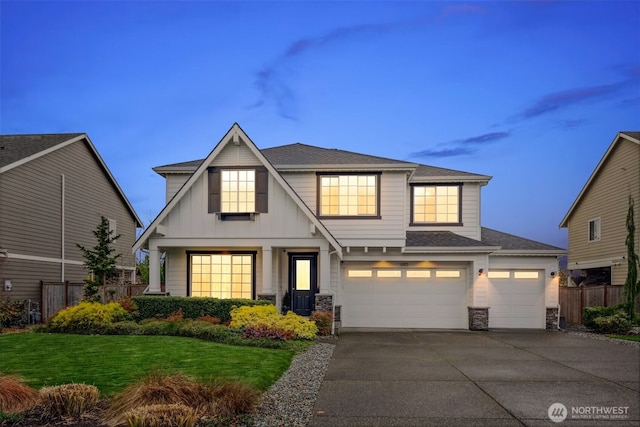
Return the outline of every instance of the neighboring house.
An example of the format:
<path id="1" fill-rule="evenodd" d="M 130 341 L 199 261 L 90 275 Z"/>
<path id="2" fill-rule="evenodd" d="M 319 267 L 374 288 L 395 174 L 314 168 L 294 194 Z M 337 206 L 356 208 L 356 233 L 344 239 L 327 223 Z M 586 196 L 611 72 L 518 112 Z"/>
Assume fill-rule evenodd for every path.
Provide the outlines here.
<path id="1" fill-rule="evenodd" d="M 334 311 L 337 326 L 344 328 L 544 328 L 555 324 L 558 300 L 558 256 L 566 254 L 565 250 L 480 226 L 480 193 L 491 177 L 333 149 L 319 148 L 298 143 L 259 150 L 239 126 L 235 123 L 205 159 L 153 168 L 165 178 L 167 204 L 133 247 L 150 249 L 150 292 L 160 293 L 160 257 L 166 253 L 166 291 L 172 295 L 267 299 L 307 316 L 314 310 Z"/>
<path id="2" fill-rule="evenodd" d="M 640 132 L 619 132 L 614 139 L 561 222 L 560 227 L 568 229 L 568 265 L 574 285 L 624 285 L 627 276 L 626 243 L 627 232 L 626 223 L 630 195 L 636 203 L 634 207 L 636 230 L 640 229 Z M 640 247 L 640 240 L 636 240 L 636 252 Z"/>
<path id="3" fill-rule="evenodd" d="M 136 237 L 136 230 L 142 223 L 106 165 L 87 135 L 83 133 L 69 134 L 1 135 L 0 143 L 0 297 L 15 299 L 29 299 L 40 302 L 41 298 L 40 282 L 81 282 L 91 273 L 83 267 L 83 255 L 77 244 L 93 249 L 97 242 L 93 233 L 101 222 L 101 216 L 108 218 L 112 229 L 121 236 L 114 244 L 116 251 L 121 254 L 117 264 L 125 279 L 134 280 L 135 259 L 131 249 Z"/>

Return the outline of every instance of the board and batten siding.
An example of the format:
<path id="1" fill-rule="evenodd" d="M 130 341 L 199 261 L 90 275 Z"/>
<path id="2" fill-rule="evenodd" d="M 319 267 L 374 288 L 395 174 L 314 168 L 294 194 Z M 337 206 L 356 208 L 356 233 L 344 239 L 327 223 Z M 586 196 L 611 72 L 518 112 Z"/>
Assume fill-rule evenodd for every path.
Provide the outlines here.
<path id="1" fill-rule="evenodd" d="M 603 266 L 609 266 L 614 259 L 621 264 L 612 266 L 612 285 L 623 285 L 627 274 L 626 261 L 621 258 L 626 255 L 626 217 L 628 210 L 628 198 L 631 193 L 635 201 L 635 223 L 637 228 L 640 223 L 640 145 L 621 139 L 613 149 L 577 205 L 568 221 L 569 263 L 603 260 Z M 593 242 L 588 242 L 588 222 L 597 218 L 601 219 L 601 240 Z"/>
<path id="2" fill-rule="evenodd" d="M 477 240 L 481 240 L 480 207 L 481 185 L 473 183 L 464 183 L 461 188 L 462 190 L 462 226 L 453 226 L 439 225 L 435 226 L 419 225 L 413 225 L 406 227 L 410 231 L 450 231 L 465 237 Z M 411 188 L 407 185 L 407 208 L 406 223 L 411 224 Z"/>
<path id="3" fill-rule="evenodd" d="M 380 179 L 380 197 L 381 219 L 333 219 L 325 218 L 321 220 L 332 234 L 339 240 L 352 239 L 363 240 L 368 239 L 374 240 L 396 239 L 405 240 L 405 212 L 404 208 L 406 200 L 405 192 L 406 182 L 406 174 L 402 172 L 382 172 Z M 309 208 L 317 215 L 317 177 L 315 173 L 287 173 L 281 174 Z"/>
<path id="4" fill-rule="evenodd" d="M 131 267 L 135 267 L 135 259 L 130 249 L 135 239 L 135 221 L 97 162 L 88 146 L 83 141 L 79 141 L 2 173 L 0 181 L 0 192 L 2 200 L 0 211 L 0 246 L 9 251 L 9 258 L 4 260 L 0 270 L 0 280 L 12 279 L 11 299 L 23 296 L 23 287 L 31 299 L 40 300 L 39 281 L 62 281 L 80 282 L 89 274 L 85 269 L 65 263 L 64 279 L 61 271 L 62 247 L 62 191 L 64 174 L 64 214 L 65 218 L 64 251 L 64 260 L 79 263 L 83 262 L 82 252 L 76 247 L 78 243 L 92 248 L 96 243 L 93 232 L 99 224 L 101 215 L 117 221 L 116 232 L 122 236 L 114 246 L 117 252 L 122 254 L 119 264 Z M 28 263 L 19 262 L 12 254 L 47 259 Z M 30 271 L 21 271 L 24 267 Z"/>
<path id="5" fill-rule="evenodd" d="M 269 175 L 268 192 L 269 207 L 267 213 L 257 213 L 253 221 L 221 221 L 216 213 L 208 213 L 208 177 L 206 173 L 195 181 L 172 210 L 161 223 L 167 227 L 166 238 L 200 238 L 204 237 L 217 238 L 312 238 L 310 231 L 311 221 L 293 200 L 275 180 L 273 176 Z"/>

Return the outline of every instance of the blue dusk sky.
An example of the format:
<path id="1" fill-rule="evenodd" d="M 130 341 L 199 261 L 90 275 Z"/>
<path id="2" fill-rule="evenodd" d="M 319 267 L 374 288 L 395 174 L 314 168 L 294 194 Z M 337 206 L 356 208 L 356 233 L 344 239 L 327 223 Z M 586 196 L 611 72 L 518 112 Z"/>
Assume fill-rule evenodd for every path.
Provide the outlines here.
<path id="1" fill-rule="evenodd" d="M 0 1 L 0 128 L 1 134 L 87 132 L 146 226 L 164 206 L 164 179 L 151 170 L 153 166 L 204 158 L 236 121 L 260 148 L 299 142 L 329 148 L 336 148 L 493 176 L 482 192 L 482 225 L 565 248 L 568 234 L 558 225 L 618 131 L 640 129 L 640 1 L 404 2 L 354 2 L 59 1 L 4 1 Z"/>

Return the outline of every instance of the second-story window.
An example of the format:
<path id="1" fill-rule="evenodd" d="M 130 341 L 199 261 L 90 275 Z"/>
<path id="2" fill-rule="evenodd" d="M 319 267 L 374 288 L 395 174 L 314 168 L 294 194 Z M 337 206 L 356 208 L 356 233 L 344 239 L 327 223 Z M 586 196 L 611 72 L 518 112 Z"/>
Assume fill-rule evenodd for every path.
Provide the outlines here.
<path id="1" fill-rule="evenodd" d="M 255 212 L 255 170 L 222 170 L 221 177 L 221 212 L 226 213 L 238 213 Z"/>
<path id="2" fill-rule="evenodd" d="M 347 174 L 341 175 L 323 174 L 318 176 L 318 214 L 322 217 L 368 217 L 375 218 L 379 217 L 379 174 Z"/>
<path id="3" fill-rule="evenodd" d="M 459 184 L 451 185 L 416 185 L 412 186 L 412 224 L 461 224 L 461 187 Z"/>

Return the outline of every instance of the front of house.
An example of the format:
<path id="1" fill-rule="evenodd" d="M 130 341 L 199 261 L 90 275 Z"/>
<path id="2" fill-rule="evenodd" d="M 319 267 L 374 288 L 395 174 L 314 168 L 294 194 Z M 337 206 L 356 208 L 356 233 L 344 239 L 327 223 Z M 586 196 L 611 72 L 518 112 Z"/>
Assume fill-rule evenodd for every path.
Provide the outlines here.
<path id="1" fill-rule="evenodd" d="M 315 310 L 332 311 L 340 328 L 415 328 L 426 329 L 549 328 L 555 326 L 558 302 L 558 258 L 566 250 L 482 227 L 480 223 L 480 193 L 491 177 L 339 150 L 294 144 L 260 150 L 237 124 L 233 125 L 205 160 L 161 166 L 153 169 L 166 178 L 167 205 L 133 246 L 150 250 L 150 293 L 160 293 L 160 258 L 165 255 L 165 291 L 175 296 L 267 299 L 304 316 Z"/>

